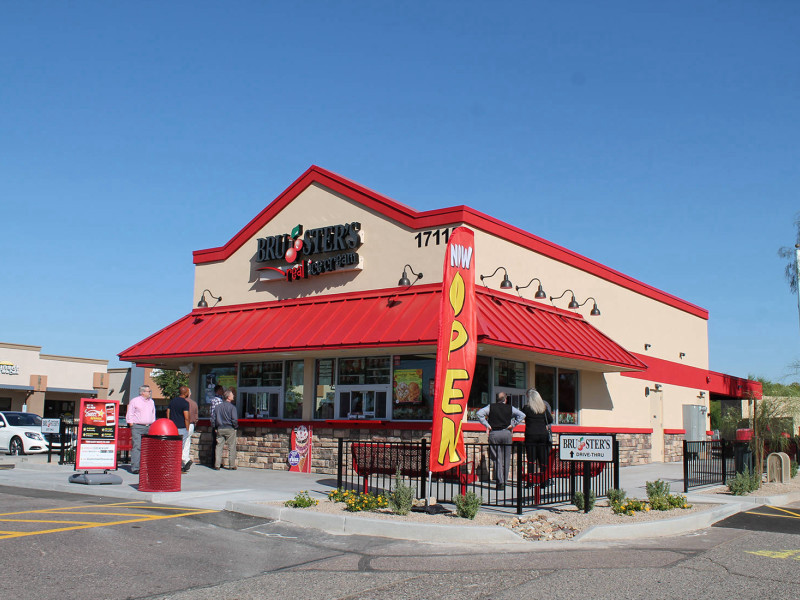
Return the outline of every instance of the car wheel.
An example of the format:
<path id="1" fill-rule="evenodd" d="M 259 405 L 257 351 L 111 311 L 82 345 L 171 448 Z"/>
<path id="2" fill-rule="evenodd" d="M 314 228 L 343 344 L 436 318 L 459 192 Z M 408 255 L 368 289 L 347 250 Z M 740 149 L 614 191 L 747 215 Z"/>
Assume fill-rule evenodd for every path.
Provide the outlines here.
<path id="1" fill-rule="evenodd" d="M 18 437 L 13 437 L 10 443 L 9 450 L 11 455 L 24 455 L 25 453 L 23 444 L 22 440 Z"/>

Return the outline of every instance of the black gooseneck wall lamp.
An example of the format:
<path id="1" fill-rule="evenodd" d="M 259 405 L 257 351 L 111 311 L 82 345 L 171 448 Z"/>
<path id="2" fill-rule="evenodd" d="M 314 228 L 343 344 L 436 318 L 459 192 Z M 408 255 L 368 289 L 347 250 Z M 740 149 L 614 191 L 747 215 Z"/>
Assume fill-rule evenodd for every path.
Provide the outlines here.
<path id="1" fill-rule="evenodd" d="M 577 309 L 580 305 L 577 303 L 574 292 L 570 289 L 566 289 L 560 296 L 556 297 L 550 296 L 550 301 L 557 300 L 561 298 L 569 292 L 571 295 L 571 299 L 568 305 L 568 309 Z"/>
<path id="2" fill-rule="evenodd" d="M 215 299 L 216 301 L 214 306 L 222 300 L 222 296 L 217 297 L 212 294 L 209 289 L 205 289 L 202 293 L 200 301 L 198 302 L 197 307 L 202 308 L 208 308 L 208 304 L 205 298 L 205 294 L 207 291 L 211 298 Z"/>
<path id="3" fill-rule="evenodd" d="M 491 275 L 480 275 L 480 279 L 486 288 L 487 287 L 484 280 L 493 277 L 501 268 L 504 273 L 504 278 L 500 285 L 500 289 L 512 289 L 513 285 L 508 276 L 506 268 L 500 265 Z"/>
<path id="4" fill-rule="evenodd" d="M 528 287 L 535 281 L 539 282 L 538 283 L 538 289 L 535 294 L 534 299 L 546 299 L 547 296 L 543 289 L 541 279 L 533 277 L 525 286 L 515 286 L 515 289 L 520 296 L 519 291 Z"/>
<path id="5" fill-rule="evenodd" d="M 399 286 L 405 287 L 409 287 L 415 283 L 419 280 L 423 278 L 423 272 L 418 273 L 414 272 L 412 267 L 410 265 L 406 264 L 403 271 L 402 276 L 398 283 Z M 409 279 L 407 275 L 406 268 L 411 271 L 412 275 L 415 275 L 416 278 L 413 283 Z"/>
<path id="6" fill-rule="evenodd" d="M 592 309 L 590 313 L 590 316 L 600 316 L 601 314 L 597 306 L 597 302 L 596 301 L 593 297 L 589 297 L 583 302 L 578 305 L 579 307 L 584 305 L 590 300 L 592 300 L 594 304 Z"/>

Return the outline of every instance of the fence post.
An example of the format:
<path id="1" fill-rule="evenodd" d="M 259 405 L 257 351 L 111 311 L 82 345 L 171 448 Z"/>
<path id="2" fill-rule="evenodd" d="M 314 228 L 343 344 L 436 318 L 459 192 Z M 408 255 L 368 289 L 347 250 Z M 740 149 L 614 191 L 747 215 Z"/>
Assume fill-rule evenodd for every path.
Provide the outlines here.
<path id="1" fill-rule="evenodd" d="M 344 440 L 340 437 L 338 440 L 338 448 L 337 471 L 337 489 L 342 489 L 343 465 L 343 454 Z"/>
<path id="2" fill-rule="evenodd" d="M 522 483 L 523 477 L 523 468 L 522 464 L 523 456 L 523 444 L 518 442 L 517 447 L 517 514 L 522 515 L 522 493 L 523 487 Z"/>
<path id="3" fill-rule="evenodd" d="M 727 477 L 727 468 L 726 447 L 725 449 L 726 444 L 726 440 L 721 440 L 721 460 L 722 478 L 722 482 L 724 486 L 728 482 L 726 481 Z"/>
<path id="4" fill-rule="evenodd" d="M 422 450 L 420 454 L 421 465 L 420 466 L 422 491 L 421 496 L 426 498 L 426 507 L 429 500 L 427 497 L 427 483 L 429 467 L 429 461 L 427 453 L 427 441 L 424 437 L 421 441 L 421 446 Z"/>
<path id="5" fill-rule="evenodd" d="M 614 442 L 613 440 L 614 448 L 613 452 L 614 468 L 614 488 L 618 490 L 620 489 L 620 460 L 619 443 L 616 439 L 616 434 L 614 434 Z"/>
<path id="6" fill-rule="evenodd" d="M 682 442 L 683 454 L 683 466 L 684 488 L 684 493 L 688 493 L 689 485 L 689 463 L 688 444 L 686 439 L 684 438 Z"/>
<path id="7" fill-rule="evenodd" d="M 59 464 L 62 465 L 65 463 L 65 441 L 64 443 L 66 426 L 65 419 L 62 418 L 59 425 L 59 436 L 61 441 L 61 445 L 59 451 Z M 72 441 L 71 436 L 70 437 L 70 441 Z"/>

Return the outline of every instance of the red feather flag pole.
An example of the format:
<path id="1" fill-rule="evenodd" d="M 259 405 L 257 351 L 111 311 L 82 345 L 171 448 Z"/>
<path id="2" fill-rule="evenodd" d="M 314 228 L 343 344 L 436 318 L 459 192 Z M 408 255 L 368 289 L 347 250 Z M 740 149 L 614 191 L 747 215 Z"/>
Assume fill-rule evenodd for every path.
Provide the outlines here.
<path id="1" fill-rule="evenodd" d="M 462 428 L 473 378 L 477 349 L 477 331 L 475 307 L 475 267 L 474 234 L 469 228 L 457 227 L 449 238 L 445 253 L 442 294 L 437 348 L 433 424 L 429 468 L 433 472 L 445 471 L 465 462 L 465 451 Z"/>

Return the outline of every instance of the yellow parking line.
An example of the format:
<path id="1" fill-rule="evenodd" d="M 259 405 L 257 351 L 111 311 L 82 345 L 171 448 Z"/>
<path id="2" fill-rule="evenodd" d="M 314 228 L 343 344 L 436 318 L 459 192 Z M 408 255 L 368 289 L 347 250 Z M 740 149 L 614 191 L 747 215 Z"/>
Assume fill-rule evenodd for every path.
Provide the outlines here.
<path id="1" fill-rule="evenodd" d="M 780 511 L 785 512 L 796 517 L 800 518 L 800 513 L 781 507 L 772 506 L 768 506 L 768 508 L 772 508 L 771 509 Z"/>
<path id="2" fill-rule="evenodd" d="M 800 515 L 796 516 L 784 515 L 781 514 L 765 513 L 748 511 L 746 514 L 772 517 L 779 518 L 800 519 Z"/>
<path id="3" fill-rule="evenodd" d="M 2 519 L 0 522 L 5 523 L 55 523 L 78 524 L 85 524 L 85 525 L 97 523 L 96 521 L 76 521 L 68 520 L 64 521 L 60 520 L 50 520 L 18 519 Z"/>
<path id="4" fill-rule="evenodd" d="M 0 540 L 61 532 L 93 528 L 142 522 L 169 519 L 200 514 L 206 514 L 219 512 L 215 510 L 196 510 L 194 511 L 168 515 L 146 516 L 138 518 L 121 521 L 102 523 L 94 523 L 86 525 L 82 525 L 31 532 L 17 532 L 0 536 Z"/>

